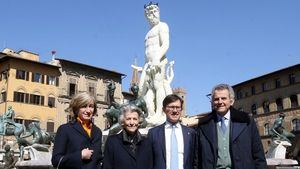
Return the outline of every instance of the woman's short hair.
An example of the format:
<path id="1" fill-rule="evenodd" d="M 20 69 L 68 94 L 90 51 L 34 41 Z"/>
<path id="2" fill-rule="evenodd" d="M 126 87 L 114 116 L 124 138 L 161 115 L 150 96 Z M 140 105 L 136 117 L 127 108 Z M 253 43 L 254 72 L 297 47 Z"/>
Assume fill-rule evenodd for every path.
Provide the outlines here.
<path id="1" fill-rule="evenodd" d="M 139 123 L 142 119 L 141 114 L 142 114 L 142 110 L 135 105 L 133 104 L 127 104 L 123 105 L 120 109 L 120 115 L 118 121 L 120 125 L 123 125 L 124 123 L 125 117 L 124 117 L 127 112 L 131 112 L 129 113 L 136 112 L 138 114 L 139 118 Z"/>
<path id="2" fill-rule="evenodd" d="M 85 92 L 81 92 L 83 93 L 79 93 L 73 97 L 70 103 L 69 108 L 70 114 L 75 118 L 77 118 L 79 109 L 82 107 L 86 106 L 91 102 L 93 102 L 94 106 L 94 110 L 93 115 L 96 115 L 97 113 L 97 107 L 96 102 L 94 97 L 89 94 Z"/>

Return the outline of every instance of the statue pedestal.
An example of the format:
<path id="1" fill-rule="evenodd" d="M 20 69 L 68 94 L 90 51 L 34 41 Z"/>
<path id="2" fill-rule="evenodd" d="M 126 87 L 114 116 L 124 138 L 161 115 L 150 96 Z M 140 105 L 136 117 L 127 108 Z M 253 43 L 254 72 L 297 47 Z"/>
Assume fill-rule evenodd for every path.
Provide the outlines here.
<path id="1" fill-rule="evenodd" d="M 269 150 L 266 156 L 267 164 L 269 166 L 274 166 L 291 165 L 296 165 L 299 163 L 295 160 L 289 159 L 285 159 L 286 155 L 286 147 L 291 146 L 291 143 L 287 142 L 289 141 L 274 140 L 270 146 Z"/>
<path id="2" fill-rule="evenodd" d="M 51 169 L 52 167 L 51 161 L 52 153 L 48 151 L 48 152 L 43 151 L 39 151 L 32 147 L 32 146 L 28 146 L 24 148 L 24 156 L 28 156 L 29 159 L 27 160 L 22 159 L 16 163 L 15 167 L 18 169 L 39 169 Z"/>

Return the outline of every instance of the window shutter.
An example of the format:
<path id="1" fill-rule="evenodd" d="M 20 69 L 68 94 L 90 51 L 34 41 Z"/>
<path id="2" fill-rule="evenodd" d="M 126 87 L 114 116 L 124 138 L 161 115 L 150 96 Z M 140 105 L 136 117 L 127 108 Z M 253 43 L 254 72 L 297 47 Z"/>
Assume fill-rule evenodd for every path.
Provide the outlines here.
<path id="1" fill-rule="evenodd" d="M 49 77 L 50 76 L 46 75 L 46 84 L 49 85 Z"/>
<path id="2" fill-rule="evenodd" d="M 26 81 L 29 81 L 29 72 L 26 72 L 26 78 L 25 76 Z"/>
<path id="3" fill-rule="evenodd" d="M 34 82 L 34 74 L 36 74 L 32 72 L 32 82 Z"/>
<path id="4" fill-rule="evenodd" d="M 59 77 L 56 77 L 56 86 L 59 86 Z"/>
<path id="5" fill-rule="evenodd" d="M 29 103 L 29 94 L 27 92 L 25 95 L 25 103 Z"/>
<path id="6" fill-rule="evenodd" d="M 16 101 L 17 99 L 17 92 L 15 90 L 14 95 L 13 101 Z"/>
<path id="7" fill-rule="evenodd" d="M 44 106 L 44 96 L 41 96 L 41 105 Z"/>
<path id="8" fill-rule="evenodd" d="M 41 74 L 41 83 L 45 84 L 44 83 L 44 76 L 46 75 Z"/>

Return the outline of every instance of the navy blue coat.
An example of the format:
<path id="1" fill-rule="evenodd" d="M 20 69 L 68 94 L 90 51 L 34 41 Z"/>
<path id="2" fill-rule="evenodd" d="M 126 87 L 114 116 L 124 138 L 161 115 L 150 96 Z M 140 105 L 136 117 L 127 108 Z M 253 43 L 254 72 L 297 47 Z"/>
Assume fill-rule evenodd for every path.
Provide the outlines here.
<path id="1" fill-rule="evenodd" d="M 102 153 L 101 149 L 102 141 L 102 134 L 100 129 L 93 124 L 90 138 L 79 122 L 75 121 L 77 122 L 68 123 L 60 126 L 57 131 L 53 150 L 52 159 L 52 163 L 54 167 L 58 167 L 57 166 L 62 157 L 61 163 L 60 161 L 59 169 L 94 169 L 101 168 Z M 88 148 L 94 151 L 92 156 L 90 160 L 81 160 L 81 152 L 83 148 Z"/>
<path id="2" fill-rule="evenodd" d="M 152 152 L 149 140 L 147 138 L 143 137 L 141 138 L 143 139 L 136 144 L 137 147 L 135 155 L 131 150 L 130 145 L 128 142 L 123 141 L 123 133 L 121 132 L 120 134 L 109 136 L 106 142 L 105 147 L 103 163 L 103 169 L 152 169 Z"/>
<path id="3" fill-rule="evenodd" d="M 230 152 L 232 163 L 232 169 L 266 169 L 267 167 L 263 149 L 261 141 L 256 125 L 255 121 L 248 114 L 244 112 L 238 111 L 231 107 L 230 110 L 230 147 Z M 199 162 L 199 168 L 204 169 L 215 169 L 217 162 L 217 130 L 216 125 L 217 123 L 216 112 L 212 112 L 207 116 L 201 119 L 200 119 L 198 128 L 199 142 L 198 144 L 199 148 L 198 152 Z"/>
<path id="4" fill-rule="evenodd" d="M 148 138 L 151 140 L 153 152 L 153 163 L 154 169 L 166 169 L 166 156 L 165 135 L 165 124 L 162 124 L 149 130 L 148 134 Z M 191 128 L 181 125 L 183 134 L 184 150 L 184 160 L 183 158 L 184 165 L 184 169 L 196 169 L 197 167 L 197 134 L 195 130 Z"/>

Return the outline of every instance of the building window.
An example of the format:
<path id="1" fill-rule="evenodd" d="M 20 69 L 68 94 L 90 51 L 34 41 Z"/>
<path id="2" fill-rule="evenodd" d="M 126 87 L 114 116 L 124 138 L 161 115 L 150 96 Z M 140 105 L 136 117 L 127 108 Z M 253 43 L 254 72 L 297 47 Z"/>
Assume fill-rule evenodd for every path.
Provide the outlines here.
<path id="1" fill-rule="evenodd" d="M 44 79 L 43 77 L 44 77 L 42 74 L 38 73 L 33 73 L 32 80 L 34 82 L 43 83 Z"/>
<path id="2" fill-rule="evenodd" d="M 300 120 L 298 119 L 293 119 L 292 122 L 292 130 L 295 131 L 300 131 Z"/>
<path id="3" fill-rule="evenodd" d="M 90 95 L 95 97 L 96 95 L 96 83 L 91 83 L 91 81 L 88 85 L 88 91 Z"/>
<path id="4" fill-rule="evenodd" d="M 20 92 L 14 92 L 14 97 L 13 101 L 16 102 L 20 102 L 24 103 L 26 100 L 26 95 L 28 98 L 28 94 Z"/>
<path id="5" fill-rule="evenodd" d="M 289 84 L 295 84 L 296 80 L 294 79 L 296 79 L 295 74 L 289 74 Z"/>
<path id="6" fill-rule="evenodd" d="M 5 80 L 8 78 L 8 74 L 7 71 L 4 71 L 0 73 L 0 81 Z"/>
<path id="7" fill-rule="evenodd" d="M 55 98 L 54 97 L 50 97 L 49 95 L 48 100 L 48 105 L 50 108 L 55 107 Z"/>
<path id="8" fill-rule="evenodd" d="M 242 92 L 243 91 L 239 90 L 237 92 L 237 99 L 241 99 L 242 97 Z"/>
<path id="9" fill-rule="evenodd" d="M 30 104 L 40 105 L 44 105 L 44 96 L 37 95 L 33 94 L 31 94 L 30 97 Z"/>
<path id="10" fill-rule="evenodd" d="M 254 95 L 256 94 L 255 87 L 256 86 L 252 86 L 251 89 L 251 94 Z"/>
<path id="11" fill-rule="evenodd" d="M 26 72 L 22 70 L 17 70 L 16 73 L 16 79 L 21 79 L 25 80 L 26 78 Z"/>
<path id="12" fill-rule="evenodd" d="M 266 123 L 264 126 L 264 135 L 266 135 L 266 136 L 270 134 L 270 130 L 269 123 Z"/>
<path id="13" fill-rule="evenodd" d="M 277 111 L 279 111 L 283 110 L 283 105 L 282 98 L 278 98 L 276 99 Z"/>
<path id="14" fill-rule="evenodd" d="M 269 113 L 270 111 L 269 107 L 269 103 L 270 102 L 266 101 L 264 102 L 263 103 L 263 107 L 264 113 Z"/>
<path id="15" fill-rule="evenodd" d="M 71 96 L 71 97 L 77 93 L 77 90 L 76 79 L 70 78 L 69 81 L 69 96 Z"/>
<path id="16" fill-rule="evenodd" d="M 256 115 L 257 113 L 257 108 L 256 104 L 253 104 L 251 107 L 251 111 L 253 115 Z"/>
<path id="17" fill-rule="evenodd" d="M 16 123 L 23 124 L 24 119 L 23 121 L 23 119 L 14 118 L 14 120 Z"/>
<path id="18" fill-rule="evenodd" d="M 52 85 L 56 85 L 56 77 L 54 76 L 47 76 L 47 84 Z"/>
<path id="19" fill-rule="evenodd" d="M 280 88 L 281 86 L 281 82 L 279 78 L 278 78 L 276 79 L 275 80 L 275 88 Z"/>
<path id="20" fill-rule="evenodd" d="M 0 103 L 3 102 L 7 101 L 6 100 L 6 91 L 2 91 L 0 95 Z"/>
<path id="21" fill-rule="evenodd" d="M 262 83 L 262 92 L 266 91 L 267 89 L 266 83 Z"/>
<path id="22" fill-rule="evenodd" d="M 54 132 L 54 122 L 49 122 L 48 120 L 47 124 L 47 128 L 46 131 L 49 132 Z"/>
<path id="23" fill-rule="evenodd" d="M 295 95 L 291 95 L 290 98 L 291 104 L 291 108 L 293 108 L 298 107 L 298 103 L 297 96 Z"/>

